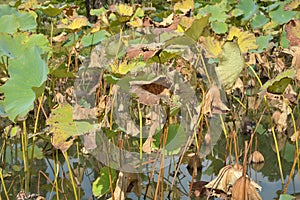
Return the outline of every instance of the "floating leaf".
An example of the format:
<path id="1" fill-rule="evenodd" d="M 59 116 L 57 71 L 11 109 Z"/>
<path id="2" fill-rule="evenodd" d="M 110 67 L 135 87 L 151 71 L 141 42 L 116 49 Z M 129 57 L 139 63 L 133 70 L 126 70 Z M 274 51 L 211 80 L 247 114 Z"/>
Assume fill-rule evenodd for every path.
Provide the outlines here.
<path id="1" fill-rule="evenodd" d="M 99 177 L 93 182 L 92 189 L 94 195 L 98 197 L 101 197 L 110 191 L 110 174 L 113 181 L 114 180 L 115 180 L 117 176 L 115 170 L 106 166 L 102 168 L 101 167 L 100 173 L 100 177 Z"/>
<path id="2" fill-rule="evenodd" d="M 194 8 L 194 1 L 192 0 L 183 0 L 183 1 L 175 3 L 174 8 L 175 11 L 179 10 L 180 11 L 185 14 L 191 10 L 195 9 Z"/>
<path id="3" fill-rule="evenodd" d="M 52 134 L 52 140 L 51 142 L 54 147 L 64 152 L 68 150 L 68 149 L 73 143 L 73 139 L 74 141 L 75 137 L 83 134 L 88 132 L 89 131 L 94 129 L 93 125 L 85 121 L 81 121 L 75 122 L 73 120 L 73 107 L 67 103 L 59 105 L 59 107 L 53 110 L 52 111 L 47 121 L 47 124 L 50 125 L 50 131 Z"/>
<path id="4" fill-rule="evenodd" d="M 222 50 L 223 50 L 221 59 L 218 67 L 216 67 L 216 71 L 218 78 L 225 90 L 231 89 L 234 84 L 239 76 L 244 66 L 244 60 L 241 54 L 240 50 L 238 46 L 235 42 L 226 42 L 223 47 Z"/>
<path id="5" fill-rule="evenodd" d="M 237 40 L 241 53 L 245 53 L 252 49 L 256 49 L 258 47 L 256 43 L 256 38 L 254 34 L 250 33 L 247 31 L 243 31 L 234 26 L 232 26 L 229 32 L 228 38 L 226 39 L 231 40 L 233 40 L 235 36 L 236 37 L 239 39 Z"/>
<path id="6" fill-rule="evenodd" d="M 245 21 L 247 21 L 252 18 L 255 13 L 256 13 L 258 9 L 258 5 L 252 0 L 240 0 L 236 7 L 238 9 L 242 11 L 243 12 L 243 16 L 242 20 Z"/>
<path id="7" fill-rule="evenodd" d="M 281 194 L 279 200 L 296 200 L 296 197 L 288 194 Z"/>
<path id="8" fill-rule="evenodd" d="M 271 17 L 272 21 L 274 21 L 276 24 L 281 25 L 290 21 L 296 14 L 296 12 L 294 11 L 290 11 L 284 10 L 284 4 L 282 4 L 275 10 L 270 12 L 269 15 Z"/>

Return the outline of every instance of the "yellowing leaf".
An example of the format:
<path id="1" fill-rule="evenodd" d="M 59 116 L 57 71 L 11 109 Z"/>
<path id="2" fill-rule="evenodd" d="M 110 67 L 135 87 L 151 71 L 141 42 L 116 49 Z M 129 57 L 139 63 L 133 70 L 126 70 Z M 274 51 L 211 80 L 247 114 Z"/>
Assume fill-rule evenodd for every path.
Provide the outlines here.
<path id="1" fill-rule="evenodd" d="M 133 62 L 127 63 L 126 59 L 125 61 L 122 62 L 118 64 L 114 63 L 113 62 L 110 66 L 113 72 L 115 73 L 122 74 L 122 75 L 126 74 L 130 71 L 138 67 L 143 67 L 147 64 L 144 62 Z"/>
<path id="2" fill-rule="evenodd" d="M 119 15 L 124 16 L 132 16 L 133 14 L 133 9 L 132 7 L 125 4 L 121 4 L 117 7 L 117 11 Z"/>
<path id="3" fill-rule="evenodd" d="M 201 37 L 201 39 L 200 39 L 203 45 L 206 52 L 206 55 L 207 57 L 216 58 L 220 56 L 222 52 L 221 41 L 219 41 L 213 37 L 209 36 L 207 37 Z"/>
<path id="4" fill-rule="evenodd" d="M 194 1 L 192 0 L 184 0 L 180 2 L 178 2 L 174 5 L 174 9 L 175 11 L 179 10 L 183 13 L 186 14 L 189 10 L 194 9 Z"/>
<path id="5" fill-rule="evenodd" d="M 183 16 L 180 20 L 179 24 L 186 30 L 190 27 L 191 27 L 192 23 L 193 25 L 194 18 Z"/>
<path id="6" fill-rule="evenodd" d="M 135 27 L 142 27 L 143 25 L 143 20 L 137 17 L 135 17 L 135 19 L 131 21 L 126 23 L 128 26 Z"/>
<path id="7" fill-rule="evenodd" d="M 243 68 L 244 64 L 244 60 L 242 56 L 238 45 L 234 42 L 226 42 L 223 46 L 222 51 L 223 49 L 221 60 L 218 67 L 216 67 L 216 71 L 218 78 L 225 90 L 227 90 L 231 89 L 234 84 L 239 76 Z"/>
<path id="8" fill-rule="evenodd" d="M 88 24 L 88 19 L 85 17 L 81 17 L 83 16 L 79 17 L 78 17 L 73 20 L 71 24 L 66 27 L 69 29 L 70 29 L 74 30 L 79 29 L 84 26 L 87 26 Z"/>
<path id="9" fill-rule="evenodd" d="M 238 43 L 241 53 L 245 53 L 252 49 L 257 49 L 258 47 L 258 45 L 256 43 L 256 38 L 254 34 L 250 33 L 247 31 L 243 31 L 239 29 L 238 28 L 233 26 L 233 28 L 232 26 L 229 32 L 228 39 L 228 40 L 232 40 L 235 37 L 239 38 L 238 39 Z"/>

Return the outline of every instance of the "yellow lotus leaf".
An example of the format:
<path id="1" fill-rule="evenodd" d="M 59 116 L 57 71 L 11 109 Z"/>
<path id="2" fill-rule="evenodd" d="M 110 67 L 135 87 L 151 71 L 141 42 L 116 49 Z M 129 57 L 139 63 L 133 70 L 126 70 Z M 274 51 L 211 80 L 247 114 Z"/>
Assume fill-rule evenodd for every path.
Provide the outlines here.
<path id="1" fill-rule="evenodd" d="M 204 48 L 206 52 L 206 56 L 212 58 L 216 58 L 220 56 L 222 52 L 222 45 L 221 41 L 219 41 L 213 37 L 209 36 L 207 37 L 201 37 L 200 39 Z"/>
<path id="2" fill-rule="evenodd" d="M 117 8 L 117 13 L 118 11 L 119 15 L 124 16 L 132 16 L 133 14 L 133 7 L 129 6 L 125 4 L 120 4 Z"/>
<path id="3" fill-rule="evenodd" d="M 70 29 L 74 30 L 79 29 L 84 26 L 87 26 L 88 24 L 88 19 L 85 17 L 81 16 L 76 18 L 75 18 L 70 25 L 67 26 L 68 29 Z"/>
<path id="4" fill-rule="evenodd" d="M 190 26 L 191 28 L 192 23 L 193 25 L 194 19 L 195 18 L 183 16 L 180 20 L 179 25 L 182 26 L 186 31 Z"/>
<path id="5" fill-rule="evenodd" d="M 113 73 L 121 74 L 124 75 L 128 73 L 130 71 L 136 68 L 141 67 L 145 67 L 146 63 L 144 62 L 129 62 L 128 64 L 126 60 L 118 64 L 115 63 L 117 62 L 112 63 L 110 66 L 112 70 Z"/>
<path id="6" fill-rule="evenodd" d="M 244 65 L 244 60 L 239 47 L 237 43 L 235 42 L 227 42 L 223 45 L 222 49 L 222 53 L 219 65 L 215 68 L 218 79 L 222 85 L 225 90 L 229 90 L 231 89 L 238 78 L 243 69 Z"/>
<path id="7" fill-rule="evenodd" d="M 178 10 L 185 14 L 189 11 L 189 10 L 194 9 L 194 1 L 192 0 L 184 0 L 180 2 L 177 2 L 174 6 L 174 10 L 176 11 Z"/>
<path id="8" fill-rule="evenodd" d="M 128 26 L 135 27 L 142 27 L 143 25 L 143 20 L 137 17 L 135 17 L 135 19 L 131 21 L 126 23 Z"/>
<path id="9" fill-rule="evenodd" d="M 259 48 L 258 47 L 258 45 L 256 43 L 256 38 L 254 34 L 250 33 L 247 31 L 243 31 L 238 28 L 234 26 L 230 28 L 229 34 L 227 39 L 229 40 L 233 40 L 234 37 L 237 37 L 238 40 L 237 40 L 239 47 L 241 51 L 241 53 L 245 53 L 249 51 L 250 50 Z"/>
<path id="10" fill-rule="evenodd" d="M 97 23 L 93 25 L 91 32 L 92 33 L 93 33 L 97 32 L 101 30 L 101 27 L 99 22 L 97 22 Z"/>

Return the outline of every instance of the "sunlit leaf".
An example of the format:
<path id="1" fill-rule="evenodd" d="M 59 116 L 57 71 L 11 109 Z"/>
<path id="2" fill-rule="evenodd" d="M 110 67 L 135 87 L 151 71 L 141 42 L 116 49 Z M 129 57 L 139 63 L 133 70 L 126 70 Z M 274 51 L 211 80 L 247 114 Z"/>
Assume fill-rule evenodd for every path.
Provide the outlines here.
<path id="1" fill-rule="evenodd" d="M 132 16 L 133 14 L 133 7 L 125 4 L 120 4 L 119 6 L 118 4 L 116 11 L 117 9 L 118 14 L 121 16 Z"/>
<path id="2" fill-rule="evenodd" d="M 83 134 L 88 132 L 89 131 L 94 129 L 93 125 L 85 121 L 78 121 L 74 122 L 73 119 L 73 107 L 66 103 L 65 104 L 61 104 L 58 108 L 52 110 L 50 116 L 47 121 L 47 124 L 50 125 L 50 131 L 52 134 L 52 140 L 51 142 L 54 147 L 64 152 L 65 151 L 73 144 L 73 139 L 74 141 L 75 137 Z"/>
<path id="3" fill-rule="evenodd" d="M 110 191 L 110 174 L 113 181 L 117 178 L 116 172 L 115 170 L 106 166 L 102 168 L 101 167 L 100 173 L 100 177 L 99 177 L 93 182 L 92 189 L 93 194 L 98 197 L 102 197 L 102 196 Z"/>
<path id="4" fill-rule="evenodd" d="M 66 28 L 74 30 L 76 30 L 88 25 L 88 19 L 86 17 L 80 16 L 76 18 L 71 22 L 71 24 L 66 27 Z"/>
<path id="5" fill-rule="evenodd" d="M 0 87 L 0 91 L 3 92 L 5 97 L 3 105 L 6 113 L 7 113 L 11 121 L 15 121 L 17 116 L 24 117 L 33 107 L 33 103 L 36 97 L 35 88 L 45 87 L 42 85 L 47 78 L 48 70 L 45 61 L 41 57 L 42 50 L 31 43 L 25 43 L 31 40 L 23 34 L 22 34 L 15 37 L 11 37 L 6 34 L 0 34 L 0 55 L 6 55 L 9 59 L 9 63 L 8 72 L 10 76 L 9 80 L 2 86 Z"/>
<path id="6" fill-rule="evenodd" d="M 244 60 L 241 54 L 241 52 L 238 45 L 234 42 L 226 42 L 223 47 L 222 50 L 222 56 L 219 64 L 216 68 L 216 72 L 219 80 L 224 88 L 224 89 L 229 90 L 233 86 L 240 74 L 244 66 Z"/>
<path id="7" fill-rule="evenodd" d="M 252 0 L 240 0 L 236 7 L 238 9 L 242 10 L 243 12 L 243 16 L 242 20 L 247 21 L 252 18 L 252 17 L 256 12 L 258 9 L 258 5 Z"/>
<path id="8" fill-rule="evenodd" d="M 3 32 L 11 34 L 15 33 L 20 26 L 19 22 L 18 21 L 16 16 L 14 15 L 5 15 L 1 17 L 0 18 L 0 32 Z"/>
<path id="9" fill-rule="evenodd" d="M 216 21 L 221 22 L 225 22 L 228 17 L 230 17 L 226 14 L 227 8 L 226 9 L 227 4 L 226 1 L 221 1 L 223 2 L 213 5 L 208 5 L 203 8 L 199 9 L 198 12 L 199 14 L 196 16 L 203 16 L 211 13 L 210 22 Z"/>
<path id="10" fill-rule="evenodd" d="M 221 42 L 214 38 L 214 37 L 209 36 L 207 37 L 202 37 L 201 40 L 202 44 L 203 44 L 208 57 L 216 58 L 220 56 L 222 52 Z"/>
<path id="11" fill-rule="evenodd" d="M 49 17 L 54 17 L 60 14 L 66 6 L 66 5 L 59 8 L 55 7 L 51 4 L 46 7 L 43 7 L 39 9 L 46 15 L 51 16 Z"/>
<path id="12" fill-rule="evenodd" d="M 256 49 L 258 47 L 256 43 L 256 38 L 254 34 L 250 33 L 247 31 L 243 31 L 234 26 L 232 26 L 229 32 L 228 38 L 226 39 L 231 40 L 233 40 L 235 36 L 236 37 L 239 39 L 237 40 L 241 53 L 245 53 L 252 49 Z"/>
<path id="13" fill-rule="evenodd" d="M 281 25 L 288 22 L 289 21 L 296 15 L 296 12 L 294 11 L 290 11 L 284 10 L 284 4 L 280 5 L 276 10 L 270 12 L 269 14 L 272 20 L 273 21 L 279 25 Z"/>
<path id="14" fill-rule="evenodd" d="M 177 2 L 174 6 L 174 10 L 176 11 L 178 10 L 185 14 L 186 13 L 191 10 L 194 9 L 194 0 L 184 0 L 180 2 Z"/>
<path id="15" fill-rule="evenodd" d="M 227 32 L 228 31 L 228 27 L 226 23 L 222 22 L 221 22 L 215 21 L 217 22 L 213 22 L 212 25 L 214 32 L 218 34 L 223 34 Z"/>

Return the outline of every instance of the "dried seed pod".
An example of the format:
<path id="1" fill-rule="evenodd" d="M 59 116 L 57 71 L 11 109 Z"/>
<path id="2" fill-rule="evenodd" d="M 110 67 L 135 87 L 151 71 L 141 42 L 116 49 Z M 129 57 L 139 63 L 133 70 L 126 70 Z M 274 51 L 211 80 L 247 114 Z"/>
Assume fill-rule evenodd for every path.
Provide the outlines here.
<path id="1" fill-rule="evenodd" d="M 264 156 L 258 151 L 254 151 L 251 155 L 250 153 L 249 163 L 263 163 L 264 161 Z"/>

